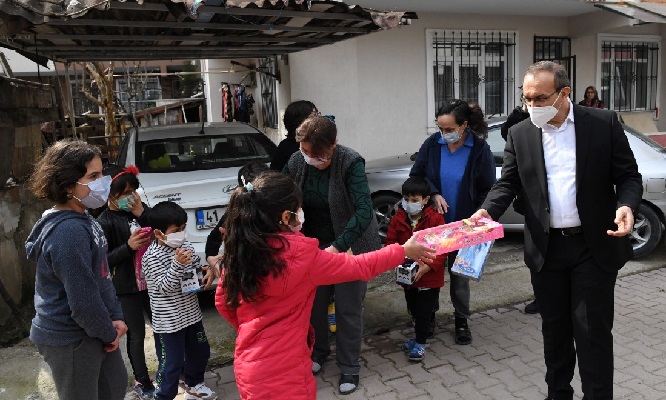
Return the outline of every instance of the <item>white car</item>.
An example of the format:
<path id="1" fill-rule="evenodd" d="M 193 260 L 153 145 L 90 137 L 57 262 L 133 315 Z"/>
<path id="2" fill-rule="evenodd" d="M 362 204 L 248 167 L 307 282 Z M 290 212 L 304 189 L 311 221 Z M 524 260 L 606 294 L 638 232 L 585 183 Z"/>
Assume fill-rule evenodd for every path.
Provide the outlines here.
<path id="1" fill-rule="evenodd" d="M 624 125 L 625 132 L 637 162 L 642 177 L 644 190 L 641 204 L 635 217 L 635 223 L 631 238 L 635 258 L 646 255 L 655 249 L 663 237 L 666 212 L 666 149 L 645 135 Z M 385 236 L 389 221 L 393 214 L 397 203 L 401 198 L 401 186 L 408 176 L 416 156 L 412 153 L 403 155 L 378 159 L 366 163 L 366 170 L 374 207 L 380 229 L 380 235 Z M 488 142 L 494 155 L 497 166 L 496 177 L 500 178 L 505 142 L 501 136 L 500 131 L 502 121 L 489 122 Z M 499 220 L 507 231 L 523 231 L 524 218 L 510 207 Z M 422 142 L 413 144 L 417 150 Z"/>
<path id="2" fill-rule="evenodd" d="M 225 212 L 231 194 L 238 184 L 238 170 L 246 163 L 252 161 L 269 162 L 276 146 L 272 141 L 261 132 L 248 124 L 238 122 L 204 123 L 196 123 L 140 128 L 127 134 L 120 149 L 117 164 L 121 166 L 136 165 L 140 171 L 139 180 L 141 185 L 138 192 L 149 207 L 163 201 L 174 201 L 184 208 L 188 215 L 187 238 L 193 245 L 198 255 L 205 261 L 205 245 L 208 234 Z"/>

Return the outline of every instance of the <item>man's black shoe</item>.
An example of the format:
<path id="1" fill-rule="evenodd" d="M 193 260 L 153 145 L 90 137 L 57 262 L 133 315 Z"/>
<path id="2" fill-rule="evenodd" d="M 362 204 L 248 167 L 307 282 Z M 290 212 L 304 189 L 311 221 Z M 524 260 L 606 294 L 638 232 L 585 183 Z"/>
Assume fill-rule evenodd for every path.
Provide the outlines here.
<path id="1" fill-rule="evenodd" d="M 539 313 L 539 309 L 536 300 L 535 300 L 530 303 L 526 305 L 524 311 L 528 314 L 535 314 Z"/>

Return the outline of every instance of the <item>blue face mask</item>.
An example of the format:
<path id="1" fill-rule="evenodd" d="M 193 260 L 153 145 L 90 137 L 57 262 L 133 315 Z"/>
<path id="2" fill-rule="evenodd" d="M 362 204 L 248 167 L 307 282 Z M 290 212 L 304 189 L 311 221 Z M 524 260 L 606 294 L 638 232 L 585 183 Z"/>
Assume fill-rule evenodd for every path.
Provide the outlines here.
<path id="1" fill-rule="evenodd" d="M 129 202 L 130 200 L 134 201 L 134 197 L 133 195 L 129 195 L 125 197 L 120 199 L 116 199 L 117 208 L 120 210 L 130 212 L 131 210 L 129 206 Z"/>

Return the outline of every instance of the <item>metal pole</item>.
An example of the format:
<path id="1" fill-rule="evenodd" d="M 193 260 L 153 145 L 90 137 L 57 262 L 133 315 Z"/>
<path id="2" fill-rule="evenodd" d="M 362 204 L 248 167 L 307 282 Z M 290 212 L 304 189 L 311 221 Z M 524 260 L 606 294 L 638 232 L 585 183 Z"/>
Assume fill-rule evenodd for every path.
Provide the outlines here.
<path id="1" fill-rule="evenodd" d="M 74 107 L 72 89 L 71 84 L 68 67 L 69 63 L 65 61 L 64 65 L 65 69 L 65 79 L 67 87 L 68 103 L 69 115 L 72 131 L 72 137 L 75 138 L 77 137 L 76 129 L 76 125 L 74 111 Z"/>

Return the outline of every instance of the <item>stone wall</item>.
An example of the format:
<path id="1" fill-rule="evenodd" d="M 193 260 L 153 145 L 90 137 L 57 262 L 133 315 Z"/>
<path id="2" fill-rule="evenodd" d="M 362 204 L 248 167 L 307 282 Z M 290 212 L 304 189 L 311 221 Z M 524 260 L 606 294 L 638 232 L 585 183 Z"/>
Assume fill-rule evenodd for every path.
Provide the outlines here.
<path id="1" fill-rule="evenodd" d="M 8 78 L 0 76 L 0 150 L 3 154 L 0 158 L 0 279 L 14 302 L 23 308 L 32 304 L 34 290 L 35 264 L 26 260 L 24 243 L 32 227 L 45 209 L 51 205 L 33 197 L 26 189 L 25 182 L 31 172 L 36 161 L 41 157 L 43 149 L 43 137 L 40 127 L 43 122 L 53 121 L 59 118 L 57 110 L 56 97 L 51 86 Z M 0 297 L 0 334 L 12 315 L 11 311 L 4 300 Z"/>

